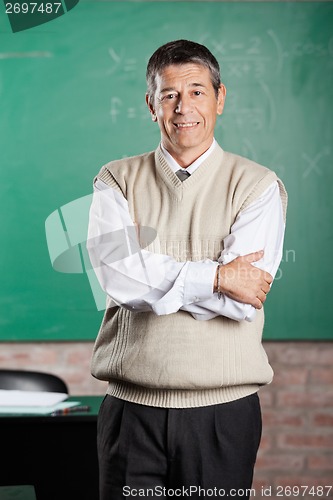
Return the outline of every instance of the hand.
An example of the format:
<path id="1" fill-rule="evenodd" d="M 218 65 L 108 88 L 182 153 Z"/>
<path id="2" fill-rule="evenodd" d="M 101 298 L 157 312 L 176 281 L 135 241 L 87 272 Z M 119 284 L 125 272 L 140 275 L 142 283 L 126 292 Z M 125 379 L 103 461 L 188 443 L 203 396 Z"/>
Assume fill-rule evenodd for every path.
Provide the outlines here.
<path id="1" fill-rule="evenodd" d="M 268 273 L 252 265 L 252 263 L 258 261 L 263 257 L 264 251 L 260 251 L 238 257 L 228 264 L 219 267 L 220 277 L 220 291 L 236 301 L 252 305 L 257 309 L 261 309 L 266 299 L 267 294 L 270 290 L 270 285 L 273 280 L 272 276 Z M 217 274 L 214 285 L 214 291 L 217 292 Z"/>

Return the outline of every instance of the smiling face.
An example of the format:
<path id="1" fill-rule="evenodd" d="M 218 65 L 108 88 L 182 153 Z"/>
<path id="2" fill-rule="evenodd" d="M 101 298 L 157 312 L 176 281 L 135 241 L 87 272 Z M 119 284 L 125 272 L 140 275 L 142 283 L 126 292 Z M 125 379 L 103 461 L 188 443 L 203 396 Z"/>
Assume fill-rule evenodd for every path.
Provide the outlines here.
<path id="1" fill-rule="evenodd" d="M 204 65 L 190 63 L 179 65 L 171 65 L 166 67 L 155 77 L 156 91 L 152 103 L 146 95 L 146 100 L 152 116 L 153 121 L 157 121 L 161 132 L 161 140 L 163 145 L 182 167 L 186 167 L 192 163 L 211 146 L 214 135 L 214 131 L 217 115 L 222 114 L 226 92 L 225 87 L 221 83 L 217 97 L 212 83 L 209 69 Z"/>

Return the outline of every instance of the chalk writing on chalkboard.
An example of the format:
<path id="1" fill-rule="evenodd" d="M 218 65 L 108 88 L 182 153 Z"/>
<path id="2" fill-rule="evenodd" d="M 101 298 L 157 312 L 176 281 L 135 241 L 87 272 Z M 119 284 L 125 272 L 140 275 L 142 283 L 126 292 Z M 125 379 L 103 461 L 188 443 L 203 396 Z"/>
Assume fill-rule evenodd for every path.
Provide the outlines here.
<path id="1" fill-rule="evenodd" d="M 275 102 L 266 78 L 270 73 L 269 68 L 274 67 L 275 71 L 281 72 L 284 58 L 282 45 L 278 37 L 272 29 L 262 36 L 251 37 L 243 41 L 226 42 L 215 38 L 207 34 L 203 34 L 199 41 L 208 44 L 221 62 L 222 76 L 226 74 L 230 81 L 247 77 L 251 78 L 261 87 L 264 98 L 254 106 L 244 105 L 236 95 L 228 95 L 228 110 L 236 114 L 235 125 L 240 129 L 245 126 L 250 126 L 256 131 L 261 131 L 265 126 L 274 127 L 276 115 Z M 149 55 L 144 55 L 140 60 L 130 53 L 130 49 L 122 48 L 116 48 L 112 46 L 107 49 L 110 57 L 110 67 L 106 74 L 115 75 L 125 80 L 131 79 L 138 73 L 140 67 L 142 75 Z M 117 124 L 120 119 L 148 119 L 149 115 L 145 106 L 132 102 L 128 103 L 129 96 L 124 97 L 120 93 L 111 95 L 109 112 L 112 124 Z M 274 48 L 273 54 L 267 53 L 267 40 L 271 42 Z M 217 127 L 223 127 L 222 123 L 218 122 Z"/>
<path id="2" fill-rule="evenodd" d="M 303 152 L 302 157 L 302 158 L 305 162 L 306 169 L 304 171 L 302 175 L 303 180 L 312 174 L 315 174 L 320 176 L 324 173 L 323 172 L 319 163 L 322 158 L 330 155 L 330 149 L 329 147 L 325 147 L 325 148 L 318 152 L 316 156 L 313 157 L 308 155 L 307 153 Z"/>

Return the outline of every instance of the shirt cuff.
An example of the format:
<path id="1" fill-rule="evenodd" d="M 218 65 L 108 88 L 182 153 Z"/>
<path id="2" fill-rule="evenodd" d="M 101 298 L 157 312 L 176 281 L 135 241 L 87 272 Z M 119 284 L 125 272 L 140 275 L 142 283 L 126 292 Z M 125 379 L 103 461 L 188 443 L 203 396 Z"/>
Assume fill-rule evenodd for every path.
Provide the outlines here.
<path id="1" fill-rule="evenodd" d="M 202 301 L 211 298 L 213 295 L 214 282 L 218 263 L 207 259 L 206 261 L 193 262 L 189 262 L 185 278 L 184 289 L 184 305 Z"/>
<path id="2" fill-rule="evenodd" d="M 247 314 L 245 318 L 246 321 L 251 322 L 255 319 L 256 315 L 256 311 L 255 307 L 251 306 L 251 308 L 249 312 Z"/>

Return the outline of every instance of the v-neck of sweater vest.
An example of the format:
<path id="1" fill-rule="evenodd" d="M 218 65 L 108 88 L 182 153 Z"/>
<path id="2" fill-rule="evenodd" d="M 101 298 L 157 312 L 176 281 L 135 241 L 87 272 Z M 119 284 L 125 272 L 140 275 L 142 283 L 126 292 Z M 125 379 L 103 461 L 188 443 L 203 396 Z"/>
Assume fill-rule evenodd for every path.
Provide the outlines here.
<path id="1" fill-rule="evenodd" d="M 220 146 L 216 144 L 215 148 L 209 156 L 204 161 L 186 180 L 182 182 L 171 168 L 168 163 L 163 154 L 159 145 L 155 152 L 155 164 L 157 173 L 168 187 L 172 191 L 176 194 L 179 194 L 189 190 L 193 190 L 193 185 L 200 189 L 200 179 L 206 176 L 212 175 L 212 169 L 219 168 L 223 159 L 224 152 Z"/>

